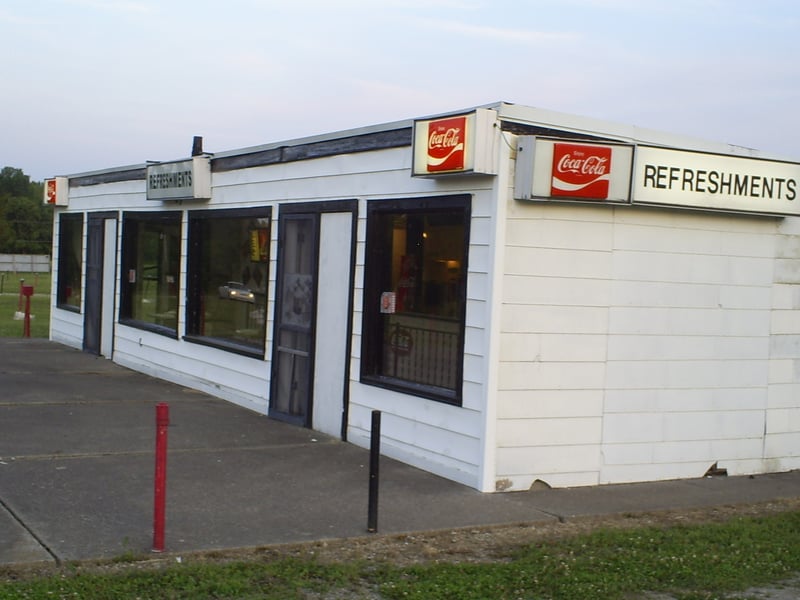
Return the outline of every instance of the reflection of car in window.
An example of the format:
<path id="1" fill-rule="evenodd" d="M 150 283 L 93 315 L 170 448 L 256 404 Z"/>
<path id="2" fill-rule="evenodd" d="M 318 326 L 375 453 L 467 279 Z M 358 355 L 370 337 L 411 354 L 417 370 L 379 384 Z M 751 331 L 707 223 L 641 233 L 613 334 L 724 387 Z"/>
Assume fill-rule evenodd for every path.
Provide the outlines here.
<path id="1" fill-rule="evenodd" d="M 255 303 L 255 294 L 242 283 L 229 281 L 226 285 L 220 286 L 218 289 L 220 298 L 251 303 Z"/>

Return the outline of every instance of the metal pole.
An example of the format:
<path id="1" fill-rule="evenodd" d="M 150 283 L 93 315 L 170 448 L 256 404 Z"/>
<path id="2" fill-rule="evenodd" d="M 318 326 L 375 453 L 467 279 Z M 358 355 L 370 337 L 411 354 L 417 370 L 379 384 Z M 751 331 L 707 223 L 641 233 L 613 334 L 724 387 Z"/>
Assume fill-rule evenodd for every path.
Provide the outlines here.
<path id="1" fill-rule="evenodd" d="M 370 464 L 369 487 L 368 520 L 367 531 L 371 533 L 377 532 L 378 528 L 378 500 L 379 484 L 380 450 L 381 422 L 381 412 L 377 410 L 373 410 L 372 415 L 370 447 Z"/>
<path id="2" fill-rule="evenodd" d="M 23 337 L 30 338 L 30 322 L 31 316 L 30 311 L 31 297 L 33 294 L 34 290 L 33 286 L 22 286 L 22 295 L 25 299 L 25 307 L 23 319 L 24 319 L 23 333 Z"/>
<path id="3" fill-rule="evenodd" d="M 169 424 L 169 406 L 165 403 L 158 403 L 156 407 L 156 452 L 154 494 L 154 517 L 153 552 L 163 552 L 165 548 L 164 538 L 165 534 L 166 482 L 167 440 L 167 428 Z"/>
<path id="4" fill-rule="evenodd" d="M 23 337 L 30 338 L 31 334 L 30 327 L 31 314 L 30 313 L 31 309 L 30 307 L 31 299 L 30 295 L 26 295 L 25 298 L 24 328 L 23 329 Z"/>

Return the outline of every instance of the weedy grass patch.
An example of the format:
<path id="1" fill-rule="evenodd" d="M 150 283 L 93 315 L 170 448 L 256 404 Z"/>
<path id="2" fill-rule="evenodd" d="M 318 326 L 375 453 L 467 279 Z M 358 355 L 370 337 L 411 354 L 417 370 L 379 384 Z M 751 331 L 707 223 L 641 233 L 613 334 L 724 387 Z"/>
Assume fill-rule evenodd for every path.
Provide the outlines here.
<path id="1" fill-rule="evenodd" d="M 651 592 L 668 592 L 684 600 L 723 598 L 733 592 L 778 581 L 800 571 L 800 513 L 788 513 L 777 516 L 736 519 L 727 523 L 696 526 L 676 526 L 665 529 L 601 530 L 586 536 L 549 543 L 545 542 L 520 550 L 510 564 L 426 566 L 411 569 L 382 588 L 387 598 L 421 599 L 426 598 L 482 599 L 487 598 L 544 598 L 556 600 L 582 598 L 604 599 L 627 598 L 636 593 Z"/>
<path id="2" fill-rule="evenodd" d="M 315 560 L 287 558 L 228 563 L 186 562 L 154 570 L 137 570 L 135 564 L 111 573 L 65 572 L 58 576 L 0 584 L 0 599 L 37 598 L 127 599 L 140 598 L 192 599 L 215 598 L 259 599 L 355 598 L 414 599 L 532 599 L 573 600 L 578 598 L 605 600 L 638 598 L 646 592 L 666 593 L 683 600 L 708 600 L 729 598 L 734 592 L 785 580 L 800 571 L 800 512 L 787 512 L 760 517 L 738 517 L 723 523 L 662 528 L 604 529 L 575 537 L 544 540 L 516 550 L 509 561 L 480 564 L 428 564 L 403 568 L 376 561 L 324 564 Z"/>

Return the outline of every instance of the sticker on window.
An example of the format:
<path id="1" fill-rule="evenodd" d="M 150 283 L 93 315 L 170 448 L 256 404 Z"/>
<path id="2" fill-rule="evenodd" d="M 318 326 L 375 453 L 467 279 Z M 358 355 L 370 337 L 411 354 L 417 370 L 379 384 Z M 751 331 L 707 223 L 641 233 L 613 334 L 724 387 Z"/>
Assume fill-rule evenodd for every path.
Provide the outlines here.
<path id="1" fill-rule="evenodd" d="M 380 313 L 393 314 L 396 312 L 396 292 L 383 292 L 381 295 L 381 302 Z"/>

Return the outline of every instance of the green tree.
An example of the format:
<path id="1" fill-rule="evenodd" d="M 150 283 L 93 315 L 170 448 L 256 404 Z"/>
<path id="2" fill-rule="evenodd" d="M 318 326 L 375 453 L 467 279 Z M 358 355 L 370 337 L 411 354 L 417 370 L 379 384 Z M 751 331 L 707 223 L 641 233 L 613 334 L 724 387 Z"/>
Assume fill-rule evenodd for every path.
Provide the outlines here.
<path id="1" fill-rule="evenodd" d="M 25 196 L 29 193 L 30 179 L 21 169 L 10 167 L 3 167 L 0 171 L 0 196 L 4 195 L 11 196 Z"/>
<path id="2" fill-rule="evenodd" d="M 29 254 L 50 254 L 52 235 L 52 207 L 43 204 L 43 182 L 31 182 L 29 177 L 20 169 L 4 166 L 0 171 L 0 253 Z"/>

